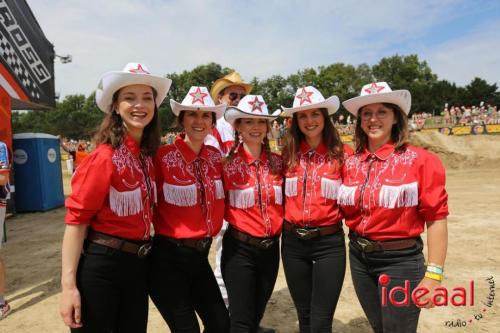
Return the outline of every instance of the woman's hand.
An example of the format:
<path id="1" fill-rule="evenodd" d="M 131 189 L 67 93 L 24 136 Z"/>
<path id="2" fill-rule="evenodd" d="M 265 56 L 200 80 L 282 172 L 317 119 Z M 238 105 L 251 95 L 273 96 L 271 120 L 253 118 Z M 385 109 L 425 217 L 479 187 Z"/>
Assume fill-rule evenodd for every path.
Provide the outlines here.
<path id="1" fill-rule="evenodd" d="M 60 301 L 60 314 L 65 324 L 66 325 L 71 328 L 77 328 L 82 327 L 81 318 L 81 299 L 79 291 L 76 287 L 68 288 L 63 287 L 62 291 L 62 295 Z"/>
<path id="2" fill-rule="evenodd" d="M 424 277 L 421 281 L 417 287 L 418 288 L 426 288 L 429 292 L 422 296 L 418 298 L 420 302 L 417 302 L 423 305 L 416 304 L 417 307 L 424 308 L 433 308 L 435 305 L 433 301 L 433 297 L 436 293 L 435 288 L 441 286 L 441 282 L 439 281 Z"/>

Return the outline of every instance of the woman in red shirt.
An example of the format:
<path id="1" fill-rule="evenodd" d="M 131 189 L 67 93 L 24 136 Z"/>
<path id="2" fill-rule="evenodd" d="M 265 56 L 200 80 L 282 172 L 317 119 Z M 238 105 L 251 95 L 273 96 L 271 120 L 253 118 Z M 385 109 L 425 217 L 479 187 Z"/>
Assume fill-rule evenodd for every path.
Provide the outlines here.
<path id="1" fill-rule="evenodd" d="M 425 150 L 408 144 L 408 132 L 407 117 L 411 104 L 411 93 L 406 90 L 392 91 L 385 81 L 364 85 L 359 96 L 343 102 L 347 110 L 357 117 L 355 133 L 356 153 L 345 161 L 343 172 L 343 183 L 339 191 L 338 201 L 345 214 L 345 221 L 350 230 L 350 264 L 353 283 L 359 300 L 374 332 L 416 332 L 421 307 L 431 308 L 434 288 L 440 286 L 447 247 L 447 194 L 445 190 L 445 170 L 439 158 Z M 405 282 L 409 284 L 409 296 L 417 286 L 427 288 L 429 292 L 415 302 L 411 298 L 409 304 L 396 304 L 403 301 L 404 292 L 396 293 L 394 298 L 387 295 L 395 287 L 405 287 Z M 426 267 L 422 253 L 423 243 L 420 235 L 424 230 L 427 225 L 428 262 Z M 380 290 L 386 290 L 385 295 Z"/>
<path id="2" fill-rule="evenodd" d="M 150 74 L 145 65 L 138 63 L 128 63 L 123 70 L 106 73 L 99 82 L 96 93 L 96 104 L 106 115 L 95 137 L 97 147 L 79 166 L 72 179 L 72 193 L 66 200 L 66 227 L 62 248 L 62 292 L 60 312 L 64 322 L 74 332 L 146 332 L 148 311 L 147 280 L 147 262 L 144 258 L 150 249 L 150 230 L 152 219 L 152 211 L 156 196 L 152 158 L 160 142 L 158 108 L 169 90 L 171 80 Z"/>
<path id="3" fill-rule="evenodd" d="M 287 283 L 297 311 L 301 333 L 320 332 L 331 332 L 333 317 L 345 276 L 346 258 L 344 235 L 342 228 L 342 215 L 337 204 L 337 195 L 341 182 L 341 168 L 346 152 L 352 153 L 352 149 L 342 144 L 338 133 L 329 117 L 339 109 L 339 98 L 335 96 L 325 99 L 316 88 L 309 86 L 297 89 L 292 108 L 283 108 L 285 114 L 292 119 L 289 135 L 283 151 L 285 170 L 285 219 L 283 227 L 282 259 Z"/>
<path id="4" fill-rule="evenodd" d="M 228 108 L 224 117 L 235 129 L 235 143 L 224 164 L 223 173 L 226 196 L 225 220 L 229 223 L 228 229 L 224 235 L 221 260 L 221 269 L 228 296 L 231 324 L 231 332 L 257 332 L 268 301 L 272 293 L 277 276 L 279 265 L 279 236 L 281 232 L 283 216 L 282 195 L 282 161 L 278 155 L 271 153 L 267 136 L 270 129 L 270 122 L 278 116 L 279 111 L 269 114 L 266 104 L 261 95 L 248 95 L 240 100 L 237 107 Z"/>
<path id="5" fill-rule="evenodd" d="M 172 332 L 200 332 L 196 312 L 202 320 L 205 333 L 223 333 L 229 331 L 229 319 L 227 310 L 208 260 L 208 255 L 212 239 L 221 230 L 224 212 L 224 192 L 222 180 L 222 156 L 217 148 L 204 144 L 205 137 L 210 133 L 218 118 L 222 118 L 226 105 L 215 105 L 205 87 L 192 87 L 181 103 L 170 100 L 173 113 L 178 117 L 178 124 L 184 129 L 184 133 L 177 136 L 174 143 L 160 148 L 155 158 L 159 201 L 154 220 L 155 233 L 152 254 L 150 258 L 150 296 Z"/>

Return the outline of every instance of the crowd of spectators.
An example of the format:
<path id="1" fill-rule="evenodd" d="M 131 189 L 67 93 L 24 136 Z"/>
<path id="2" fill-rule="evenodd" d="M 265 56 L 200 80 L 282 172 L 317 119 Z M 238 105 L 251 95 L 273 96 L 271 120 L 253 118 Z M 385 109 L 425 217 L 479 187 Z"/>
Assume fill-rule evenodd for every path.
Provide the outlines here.
<path id="1" fill-rule="evenodd" d="M 412 130 L 420 130 L 424 128 L 431 128 L 461 126 L 500 124 L 500 110 L 495 106 L 481 102 L 480 106 L 449 106 L 446 104 L 440 115 L 434 115 L 430 113 L 414 113 L 409 119 L 409 125 Z M 73 160 L 76 167 L 80 160 L 95 148 L 91 142 L 83 140 L 69 140 L 65 138 L 61 138 L 61 148 L 69 154 L 71 160 Z M 276 142 L 276 146 L 279 147 L 283 145 L 283 139 L 290 124 L 287 118 L 283 122 L 273 121 L 268 139 Z M 340 135 L 353 135 L 355 128 L 355 118 L 350 115 L 346 117 L 340 115 L 334 121 L 334 125 L 338 130 Z M 168 131 L 161 139 L 162 144 L 172 144 L 178 132 L 173 131 Z"/>
<path id="2" fill-rule="evenodd" d="M 413 114 L 410 121 L 412 128 L 417 130 L 424 128 L 442 127 L 465 126 L 500 124 L 500 110 L 495 106 L 488 104 L 481 103 L 479 106 L 448 106 L 447 103 L 439 116 L 433 116 L 427 113 L 417 114 Z"/>

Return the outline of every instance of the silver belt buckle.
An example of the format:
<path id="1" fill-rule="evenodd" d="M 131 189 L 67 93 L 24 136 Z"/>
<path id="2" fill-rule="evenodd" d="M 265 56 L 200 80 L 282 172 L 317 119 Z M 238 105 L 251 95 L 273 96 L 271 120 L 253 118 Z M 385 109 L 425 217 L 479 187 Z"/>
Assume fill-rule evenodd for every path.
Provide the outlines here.
<path id="1" fill-rule="evenodd" d="M 209 237 L 205 238 L 204 238 L 197 241 L 196 245 L 196 249 L 201 252 L 205 251 L 210 245 L 211 243 L 211 238 L 207 238 Z"/>
<path id="2" fill-rule="evenodd" d="M 374 251 L 374 247 L 372 242 L 364 238 L 357 238 L 356 241 L 356 243 L 360 246 L 362 251 L 366 253 L 369 253 Z"/>
<path id="3" fill-rule="evenodd" d="M 147 257 L 150 252 L 152 248 L 152 244 L 151 241 L 140 246 L 137 252 L 137 256 L 142 259 L 143 258 Z"/>
<path id="4" fill-rule="evenodd" d="M 264 249 L 267 249 L 273 245 L 275 241 L 274 239 L 265 239 L 260 241 L 259 246 L 260 247 Z"/>

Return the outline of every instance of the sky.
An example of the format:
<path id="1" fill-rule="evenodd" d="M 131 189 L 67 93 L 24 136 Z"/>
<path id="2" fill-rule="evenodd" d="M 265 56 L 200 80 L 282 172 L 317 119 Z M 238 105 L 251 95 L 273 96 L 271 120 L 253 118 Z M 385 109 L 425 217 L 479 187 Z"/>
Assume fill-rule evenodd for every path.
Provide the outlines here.
<path id="1" fill-rule="evenodd" d="M 238 70 L 246 81 L 253 78 L 266 79 L 273 75 L 287 76 L 302 69 L 342 62 L 356 66 L 362 63 L 375 64 L 382 58 L 397 54 L 402 55 L 417 54 L 420 60 L 426 60 L 437 77 L 464 86 L 477 76 L 500 85 L 500 0 L 421 0 L 417 1 L 385 0 L 370 1 L 296 0 L 38 0 L 27 0 L 42 29 L 58 55 L 71 55 L 73 60 L 70 64 L 55 63 L 56 92 L 63 97 L 70 94 L 89 94 L 94 90 L 101 75 L 108 71 L 122 69 L 127 62 L 141 62 L 146 64 L 152 73 L 160 75 L 192 69 L 196 66 L 213 62 Z"/>

